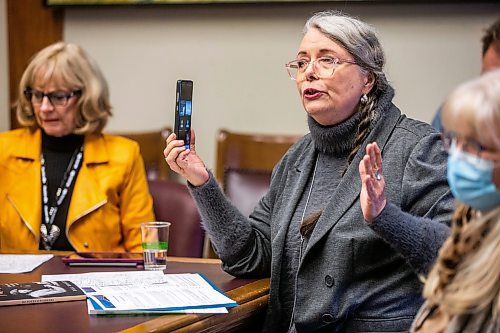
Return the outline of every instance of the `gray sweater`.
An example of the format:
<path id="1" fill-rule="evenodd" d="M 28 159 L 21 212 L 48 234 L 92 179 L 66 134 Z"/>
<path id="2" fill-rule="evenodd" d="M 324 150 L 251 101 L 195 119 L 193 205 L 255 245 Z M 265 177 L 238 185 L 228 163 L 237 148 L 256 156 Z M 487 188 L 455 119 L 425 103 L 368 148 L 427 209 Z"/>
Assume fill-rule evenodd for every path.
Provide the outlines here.
<path id="1" fill-rule="evenodd" d="M 422 301 L 418 274 L 427 272 L 435 259 L 439 248 L 448 235 L 448 226 L 453 206 L 446 180 L 446 155 L 441 146 L 439 134 L 428 125 L 405 117 L 390 101 L 391 95 L 380 103 L 371 133 L 343 176 L 336 180 L 328 194 L 328 201 L 317 206 L 324 210 L 310 238 L 303 242 L 299 260 L 294 265 L 289 252 L 301 244 L 293 246 L 293 225 L 299 223 L 309 191 L 318 152 L 336 156 L 318 140 L 317 129 L 310 126 L 312 131 L 292 147 L 274 169 L 269 192 L 263 197 L 250 217 L 243 216 L 225 197 L 212 175 L 205 185 L 191 189 L 200 210 L 204 225 L 223 264 L 224 269 L 235 276 L 256 277 L 271 276 L 270 301 L 264 330 L 271 332 L 287 331 L 291 317 L 289 302 L 283 303 L 283 296 L 288 292 L 294 295 L 294 330 L 301 332 L 321 331 L 338 332 L 407 332 Z M 363 219 L 359 199 L 361 185 L 358 168 L 360 160 L 364 154 L 366 143 L 377 141 L 382 150 L 386 192 L 389 203 L 374 223 L 369 225 Z M 283 275 L 283 264 L 295 271 L 296 280 L 290 281 L 291 275 Z M 341 162 L 345 157 L 339 153 L 337 162 Z"/>

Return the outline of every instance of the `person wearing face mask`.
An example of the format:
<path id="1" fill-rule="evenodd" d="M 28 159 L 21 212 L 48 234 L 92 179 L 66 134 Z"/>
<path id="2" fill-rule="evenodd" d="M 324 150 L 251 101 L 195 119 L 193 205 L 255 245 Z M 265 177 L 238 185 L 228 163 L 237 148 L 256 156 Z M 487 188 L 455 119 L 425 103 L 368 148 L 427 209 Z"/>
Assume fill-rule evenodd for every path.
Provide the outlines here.
<path id="1" fill-rule="evenodd" d="M 406 117 L 392 102 L 394 91 L 388 82 L 383 70 L 385 62 L 384 54 L 374 29 L 364 22 L 339 12 L 328 11 L 315 14 L 305 23 L 304 34 L 295 59 L 285 65 L 289 75 L 295 82 L 307 117 L 310 132 L 292 146 L 274 168 L 269 191 L 259 202 L 250 216 L 244 216 L 226 198 L 211 172 L 196 153 L 194 130 L 190 148 L 185 150 L 182 140 L 176 140 L 175 134 L 168 137 L 164 156 L 171 169 L 186 178 L 201 213 L 204 226 L 227 273 L 243 277 L 271 277 L 270 297 L 264 332 L 408 332 L 415 314 L 423 302 L 418 274 L 426 272 L 435 260 L 439 248 L 448 235 L 453 202 L 446 180 L 446 155 L 438 132 L 429 125 Z M 376 182 L 385 183 L 386 205 L 374 207 L 364 217 L 360 199 L 361 180 L 359 166 L 368 148 L 371 155 L 377 146 L 384 156 L 366 176 Z M 402 250 L 393 248 L 380 234 L 401 232 Z"/>
<path id="2" fill-rule="evenodd" d="M 48 46 L 37 53 L 27 67 L 21 79 L 17 104 L 17 117 L 22 128 L 0 133 L 0 219 L 0 251 L 11 252 L 46 250 L 87 251 L 142 251 L 140 223 L 154 220 L 152 200 L 148 190 L 143 161 L 137 143 L 124 138 L 101 134 L 111 112 L 107 83 L 96 63 L 76 44 L 59 42 Z"/>
<path id="3" fill-rule="evenodd" d="M 448 179 L 452 191 L 458 203 L 454 216 L 451 234 L 442 247 L 437 261 L 426 280 L 424 291 L 426 302 L 420 311 L 413 325 L 412 332 L 419 333 L 444 332 L 491 333 L 500 332 L 500 85 L 500 68 L 458 87 L 445 102 L 443 110 L 444 141 L 448 151 Z"/>

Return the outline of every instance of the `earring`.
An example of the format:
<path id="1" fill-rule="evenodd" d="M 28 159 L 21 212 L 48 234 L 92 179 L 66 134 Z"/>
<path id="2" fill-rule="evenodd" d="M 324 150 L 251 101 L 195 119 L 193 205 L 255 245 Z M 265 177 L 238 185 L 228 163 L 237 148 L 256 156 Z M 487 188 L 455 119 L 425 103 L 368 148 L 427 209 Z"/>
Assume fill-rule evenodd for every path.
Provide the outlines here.
<path id="1" fill-rule="evenodd" d="M 360 99 L 360 103 L 362 104 L 366 104 L 368 102 L 368 98 L 366 94 L 363 94 Z"/>

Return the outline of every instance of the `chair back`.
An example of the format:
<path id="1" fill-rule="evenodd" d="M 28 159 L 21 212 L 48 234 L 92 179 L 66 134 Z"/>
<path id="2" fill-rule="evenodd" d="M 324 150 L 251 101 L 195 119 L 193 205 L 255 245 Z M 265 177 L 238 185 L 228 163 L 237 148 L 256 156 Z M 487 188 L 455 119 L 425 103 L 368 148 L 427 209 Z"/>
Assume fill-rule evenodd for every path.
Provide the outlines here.
<path id="1" fill-rule="evenodd" d="M 260 200 L 269 189 L 272 170 L 277 163 L 291 146 L 300 139 L 303 135 L 283 135 L 243 133 L 231 132 L 225 129 L 221 129 L 218 134 L 217 142 L 216 177 L 226 195 L 237 208 L 244 214 L 248 216 Z M 206 236 L 203 253 L 205 258 L 218 258 L 213 250 L 210 240 Z"/>
<path id="2" fill-rule="evenodd" d="M 169 244 L 168 255 L 183 257 L 202 257 L 204 244 L 205 232 L 201 225 L 201 218 L 194 200 L 191 195 L 186 185 L 172 180 L 148 180 L 149 190 L 153 198 L 153 203 L 155 215 L 157 220 L 171 222 L 169 238 Z"/>
<path id="3" fill-rule="evenodd" d="M 159 130 L 139 132 L 129 132 L 113 133 L 113 134 L 129 138 L 139 143 L 141 155 L 144 161 L 146 173 L 148 179 L 170 179 L 170 169 L 165 161 L 163 153 L 166 145 L 165 142 L 166 138 L 172 133 L 172 129 L 168 127 L 165 127 Z"/>
<path id="4" fill-rule="evenodd" d="M 262 196 L 266 193 L 269 188 L 271 173 L 274 167 L 286 152 L 302 135 L 286 135 L 264 134 L 241 133 L 231 132 L 222 128 L 218 133 L 217 148 L 217 154 L 216 177 L 221 184 L 227 196 L 240 211 L 246 215 L 250 214 Z"/>

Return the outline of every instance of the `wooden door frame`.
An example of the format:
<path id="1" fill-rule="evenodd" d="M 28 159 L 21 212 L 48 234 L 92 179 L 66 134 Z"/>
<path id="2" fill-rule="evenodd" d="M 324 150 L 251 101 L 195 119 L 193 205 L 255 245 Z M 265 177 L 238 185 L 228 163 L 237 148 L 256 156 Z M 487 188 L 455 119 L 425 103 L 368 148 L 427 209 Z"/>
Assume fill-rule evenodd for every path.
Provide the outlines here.
<path id="1" fill-rule="evenodd" d="M 33 54 L 45 47 L 55 42 L 63 39 L 63 26 L 64 20 L 63 9 L 58 8 L 56 9 L 45 7 L 43 0 L 7 0 L 7 21 L 8 43 L 9 82 L 10 120 L 10 128 L 13 129 L 19 127 L 13 105 L 18 96 L 18 87 L 21 77 Z"/>

